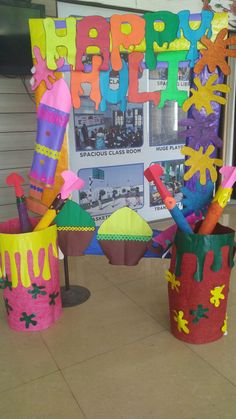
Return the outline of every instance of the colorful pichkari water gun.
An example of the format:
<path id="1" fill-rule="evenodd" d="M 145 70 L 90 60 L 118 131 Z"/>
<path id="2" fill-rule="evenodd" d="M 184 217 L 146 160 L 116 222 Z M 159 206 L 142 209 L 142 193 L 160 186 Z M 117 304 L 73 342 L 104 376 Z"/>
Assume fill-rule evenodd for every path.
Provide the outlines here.
<path id="1" fill-rule="evenodd" d="M 43 229 L 49 226 L 62 208 L 68 199 L 71 194 L 74 190 L 80 190 L 84 185 L 84 181 L 80 178 L 75 175 L 72 171 L 67 170 L 60 173 L 64 180 L 64 183 L 59 194 L 56 197 L 48 209 L 34 229 L 34 231 L 38 231 Z"/>
<path id="2" fill-rule="evenodd" d="M 34 154 L 31 168 L 29 173 L 30 185 L 29 197 L 27 199 L 27 207 L 34 212 L 44 215 L 45 207 L 41 200 L 42 192 L 45 187 L 52 187 L 54 183 L 55 174 L 59 159 L 67 124 L 69 120 L 71 107 L 72 105 L 70 91 L 65 80 L 61 78 L 55 82 L 50 90 L 46 90 L 41 99 L 37 112 L 37 134 Z"/>
<path id="3" fill-rule="evenodd" d="M 228 166 L 223 166 L 219 171 L 223 176 L 223 180 L 214 197 L 209 207 L 205 217 L 198 231 L 198 234 L 211 234 L 213 231 L 217 223 L 223 212 L 224 208 L 227 204 L 228 200 L 229 200 L 233 190 L 233 186 L 236 181 L 236 167 Z"/>
<path id="4" fill-rule="evenodd" d="M 23 188 L 21 186 L 25 182 L 24 178 L 17 173 L 13 172 L 6 178 L 6 184 L 9 186 L 13 186 L 15 190 L 17 208 L 19 217 L 21 233 L 24 233 L 32 231 L 32 227 L 28 214 L 24 192 Z"/>
<path id="5" fill-rule="evenodd" d="M 164 171 L 161 166 L 157 164 L 153 164 L 143 172 L 145 176 L 149 182 L 153 181 L 155 184 L 166 207 L 169 211 L 172 217 L 181 231 L 188 233 L 194 233 L 188 222 L 183 215 L 181 211 L 178 207 L 176 201 L 172 196 L 161 180 L 161 176 L 163 175 Z"/>

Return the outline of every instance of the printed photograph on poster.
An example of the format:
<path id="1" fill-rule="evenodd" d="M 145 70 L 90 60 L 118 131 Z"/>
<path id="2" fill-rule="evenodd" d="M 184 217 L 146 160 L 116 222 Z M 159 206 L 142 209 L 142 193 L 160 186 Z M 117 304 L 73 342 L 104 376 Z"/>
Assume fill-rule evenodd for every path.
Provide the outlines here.
<path id="1" fill-rule="evenodd" d="M 150 113 L 149 111 L 150 140 L 149 142 L 150 146 L 172 145 L 179 144 L 183 144 L 183 139 L 178 136 L 178 131 L 184 128 L 179 128 L 178 123 L 181 119 L 185 118 L 186 114 L 178 104 L 176 101 L 167 101 L 163 108 L 157 108 L 151 101 L 149 107 Z M 156 70 L 150 71 L 149 76 L 150 90 L 154 91 L 157 90 L 165 90 L 167 85 L 168 73 L 168 64 L 163 62 L 158 64 Z M 178 84 L 177 82 L 178 89 L 189 92 L 190 82 L 189 84 L 190 76 L 190 69 L 188 63 L 182 62 L 178 71 Z"/>
<path id="2" fill-rule="evenodd" d="M 144 178 L 143 174 L 144 168 L 144 164 L 134 164 L 130 165 L 99 167 L 80 169 L 78 172 L 78 176 L 82 178 L 85 182 L 84 190 L 79 192 L 79 202 L 81 207 L 89 212 L 93 216 L 109 214 L 122 207 L 127 206 L 135 210 L 143 207 L 144 203 L 144 191 L 143 186 Z"/>
<path id="3" fill-rule="evenodd" d="M 182 200 L 183 196 L 181 189 L 183 185 L 184 165 L 184 160 L 168 160 L 170 161 L 155 162 L 151 162 L 161 165 L 164 170 L 164 173 L 161 178 L 166 187 L 175 199 L 177 203 Z M 150 203 L 150 207 L 164 205 L 161 197 L 154 183 L 151 181 L 149 188 Z"/>
<path id="4" fill-rule="evenodd" d="M 143 104 L 131 104 L 127 103 L 127 107 L 125 112 L 119 110 L 118 106 L 107 103 L 107 108 L 104 112 L 95 110 L 94 104 L 89 97 L 85 96 L 81 98 L 81 107 L 78 109 L 74 109 L 75 148 L 76 151 L 91 150 L 117 149 L 124 148 L 141 147 L 143 144 Z"/>

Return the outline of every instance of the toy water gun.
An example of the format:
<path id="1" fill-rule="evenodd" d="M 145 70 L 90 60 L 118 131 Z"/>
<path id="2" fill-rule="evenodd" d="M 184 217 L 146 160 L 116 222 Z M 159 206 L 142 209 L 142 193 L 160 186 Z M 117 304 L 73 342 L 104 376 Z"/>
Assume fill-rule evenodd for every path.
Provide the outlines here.
<path id="1" fill-rule="evenodd" d="M 23 177 L 18 174 L 19 173 L 12 172 L 6 179 L 6 184 L 9 186 L 13 186 L 15 190 L 17 208 L 19 217 L 21 233 L 24 233 L 32 231 L 32 227 L 28 214 L 24 192 L 21 186 L 24 182 L 25 182 Z"/>
<path id="2" fill-rule="evenodd" d="M 176 201 L 172 196 L 168 190 L 163 183 L 160 177 L 163 175 L 164 171 L 161 166 L 157 164 L 153 164 L 143 172 L 145 176 L 149 182 L 153 181 L 155 184 L 166 207 L 169 211 L 172 217 L 180 230 L 186 233 L 194 233 L 188 222 L 183 215 L 181 211 L 178 207 Z"/>
<path id="3" fill-rule="evenodd" d="M 213 231 L 217 223 L 223 212 L 224 208 L 227 204 L 228 200 L 229 200 L 233 190 L 232 186 L 233 186 L 236 181 L 236 167 L 228 166 L 223 166 L 219 171 L 223 176 L 223 180 L 214 197 L 207 211 L 206 216 L 201 225 L 198 231 L 198 234 L 211 234 Z"/>
<path id="4" fill-rule="evenodd" d="M 62 187 L 60 192 L 53 201 L 48 209 L 34 229 L 34 231 L 38 231 L 43 229 L 49 226 L 62 208 L 66 202 L 73 191 L 81 189 L 84 185 L 84 181 L 80 178 L 76 176 L 73 172 L 68 170 L 69 171 L 63 171 L 61 174 L 64 180 L 64 183 Z"/>

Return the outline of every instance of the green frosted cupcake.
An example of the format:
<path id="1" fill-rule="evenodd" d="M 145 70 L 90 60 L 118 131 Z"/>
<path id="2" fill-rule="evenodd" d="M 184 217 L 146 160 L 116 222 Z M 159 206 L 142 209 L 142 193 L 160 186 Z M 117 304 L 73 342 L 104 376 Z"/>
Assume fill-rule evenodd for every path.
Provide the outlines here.
<path id="1" fill-rule="evenodd" d="M 55 219 L 55 223 L 57 224 L 59 245 L 61 249 L 65 256 L 76 256 L 83 255 L 84 252 L 89 245 L 94 233 L 95 229 L 95 223 L 93 219 L 89 213 L 83 209 L 75 202 L 69 199 L 64 206 Z"/>

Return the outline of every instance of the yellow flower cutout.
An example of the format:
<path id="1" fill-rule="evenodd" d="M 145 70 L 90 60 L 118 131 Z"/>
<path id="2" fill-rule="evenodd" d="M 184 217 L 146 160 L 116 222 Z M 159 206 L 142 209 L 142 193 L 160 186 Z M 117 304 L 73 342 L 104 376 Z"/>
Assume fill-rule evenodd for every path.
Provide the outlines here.
<path id="1" fill-rule="evenodd" d="M 227 325 L 228 316 L 226 313 L 226 318 L 224 319 L 224 323 L 221 329 L 221 330 L 224 334 L 226 336 L 228 334 Z"/>
<path id="2" fill-rule="evenodd" d="M 180 310 L 180 311 L 176 312 L 178 311 L 174 310 L 174 319 L 177 323 L 178 330 L 179 332 L 183 331 L 184 333 L 189 334 L 190 331 L 189 330 L 187 326 L 188 322 L 188 321 L 183 318 L 184 314 L 184 312 Z"/>
<path id="3" fill-rule="evenodd" d="M 194 83 L 198 89 L 191 88 L 190 91 L 192 94 L 184 103 L 182 107 L 183 111 L 187 112 L 192 105 L 194 104 L 197 110 L 199 111 L 203 108 L 205 108 L 207 115 L 208 115 L 214 112 L 214 110 L 212 107 L 211 102 L 216 102 L 220 104 L 225 105 L 227 101 L 224 97 L 214 93 L 216 91 L 224 93 L 228 93 L 230 91 L 230 87 L 225 84 L 214 84 L 218 77 L 217 73 L 210 76 L 205 85 L 202 85 L 199 77 L 194 78 Z"/>
<path id="4" fill-rule="evenodd" d="M 171 289 L 176 291 L 179 292 L 180 281 L 178 279 L 177 281 L 174 273 L 172 274 L 168 269 L 165 273 L 165 279 L 170 283 L 171 287 Z"/>
<path id="5" fill-rule="evenodd" d="M 210 156 L 216 148 L 212 145 L 209 145 L 204 155 L 202 146 L 197 150 L 192 149 L 191 147 L 183 146 L 181 150 L 181 154 L 190 156 L 190 158 L 185 161 L 185 166 L 190 166 L 190 168 L 184 175 L 184 180 L 186 181 L 190 179 L 195 173 L 200 172 L 200 183 L 205 186 L 206 182 L 206 171 L 209 170 L 210 176 L 213 183 L 217 180 L 217 172 L 214 166 L 222 166 L 223 162 L 221 159 L 211 158 Z"/>
<path id="6" fill-rule="evenodd" d="M 220 300 L 224 300 L 225 298 L 224 294 L 222 292 L 225 286 L 226 285 L 222 285 L 222 286 L 215 287 L 214 289 L 210 291 L 212 295 L 212 297 L 210 299 L 210 303 L 214 305 L 215 307 L 219 307 L 220 305 Z"/>

